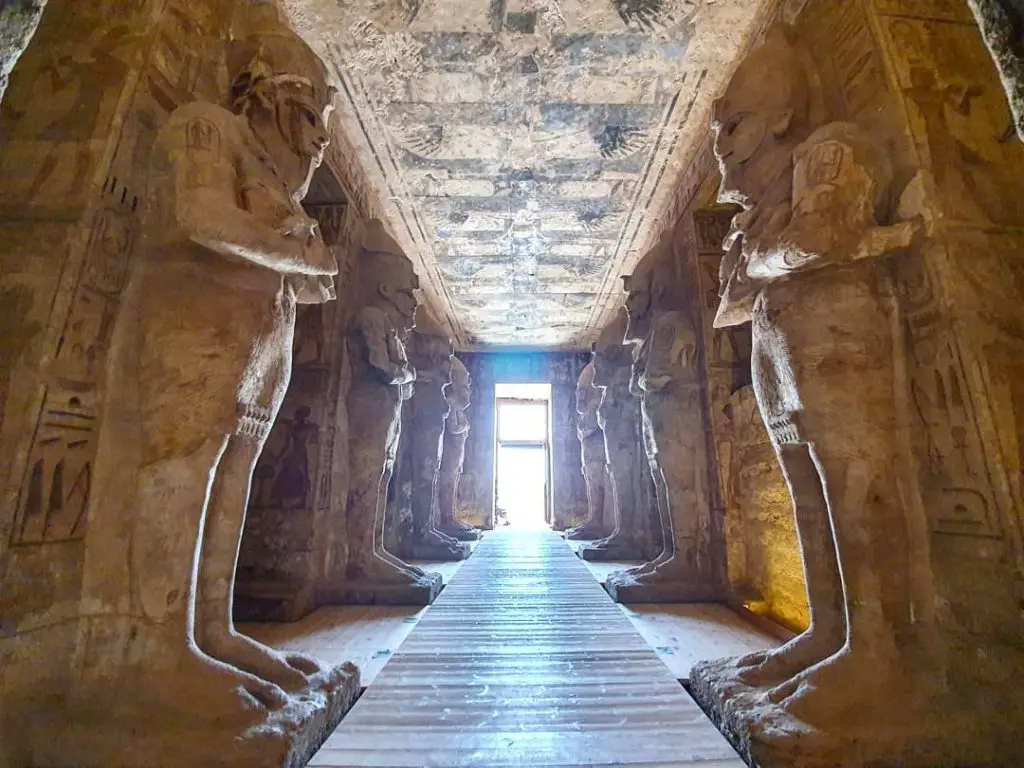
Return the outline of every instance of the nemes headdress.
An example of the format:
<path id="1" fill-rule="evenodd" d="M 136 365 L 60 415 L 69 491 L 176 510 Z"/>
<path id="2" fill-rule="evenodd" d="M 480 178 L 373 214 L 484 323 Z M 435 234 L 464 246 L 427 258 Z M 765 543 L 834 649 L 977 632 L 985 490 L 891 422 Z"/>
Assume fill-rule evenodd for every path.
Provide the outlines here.
<path id="1" fill-rule="evenodd" d="M 231 102 L 233 107 L 263 83 L 291 84 L 312 89 L 317 102 L 329 109 L 335 90 L 330 84 L 326 68 L 321 60 L 305 41 L 281 21 L 278 11 L 273 2 L 251 2 L 234 24 L 228 49 L 228 65 L 231 78 Z"/>

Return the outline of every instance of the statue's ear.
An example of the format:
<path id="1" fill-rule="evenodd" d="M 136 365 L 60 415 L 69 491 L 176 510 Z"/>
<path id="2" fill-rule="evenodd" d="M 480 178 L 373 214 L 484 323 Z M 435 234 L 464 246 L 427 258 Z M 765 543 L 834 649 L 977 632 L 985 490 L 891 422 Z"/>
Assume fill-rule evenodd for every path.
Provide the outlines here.
<path id="1" fill-rule="evenodd" d="M 377 286 L 378 293 L 385 298 L 391 299 L 392 295 L 392 292 L 389 286 L 385 282 L 380 282 Z"/>
<path id="2" fill-rule="evenodd" d="M 777 113 L 771 129 L 776 137 L 780 137 L 784 135 L 789 131 L 794 115 L 794 110 L 790 108 Z"/>

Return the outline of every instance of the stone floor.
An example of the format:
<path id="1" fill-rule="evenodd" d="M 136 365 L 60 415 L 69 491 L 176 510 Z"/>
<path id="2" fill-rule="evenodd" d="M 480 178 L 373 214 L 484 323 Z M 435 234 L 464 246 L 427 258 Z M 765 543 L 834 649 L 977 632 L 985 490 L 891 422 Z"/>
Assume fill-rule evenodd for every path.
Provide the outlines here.
<path id="1" fill-rule="evenodd" d="M 432 606 L 419 614 L 390 615 L 391 628 L 381 630 L 381 641 L 393 646 L 407 623 L 414 628 L 381 672 L 310 764 L 314 766 L 659 765 L 679 766 L 699 763 L 704 768 L 740 768 L 744 764 L 688 695 L 669 669 L 561 539 L 555 533 L 503 531 L 490 533 Z M 325 656 L 315 641 L 304 648 Z M 320 636 L 337 651 L 342 643 Z"/>
<path id="2" fill-rule="evenodd" d="M 239 630 L 269 645 L 284 650 L 309 653 L 324 661 L 339 665 L 347 660 L 359 667 L 362 686 L 369 685 L 413 629 L 427 608 L 416 606 L 332 606 L 320 609 L 302 620 L 292 623 L 238 623 Z M 427 570 L 440 572 L 446 585 L 466 561 L 448 562 L 416 561 L 417 565 Z M 470 542 L 474 548 L 478 542 Z"/>

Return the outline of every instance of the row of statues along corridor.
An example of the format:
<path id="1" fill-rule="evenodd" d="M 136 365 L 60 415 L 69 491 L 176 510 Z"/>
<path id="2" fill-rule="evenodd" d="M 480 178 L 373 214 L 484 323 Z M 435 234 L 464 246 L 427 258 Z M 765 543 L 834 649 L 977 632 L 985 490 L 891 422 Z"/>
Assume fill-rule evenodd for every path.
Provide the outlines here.
<path id="1" fill-rule="evenodd" d="M 793 501 L 811 612 L 810 628 L 778 649 L 696 666 L 693 692 L 736 744 L 760 765 L 1004 765 L 1023 735 L 1019 481 L 996 490 L 1019 504 L 991 501 L 992 534 L 950 544 L 956 525 L 974 514 L 971 472 L 955 473 L 983 448 L 966 442 L 967 422 L 951 425 L 929 410 L 922 425 L 909 424 L 906 390 L 935 387 L 934 369 L 935 333 L 959 351 L 974 342 L 998 402 L 999 435 L 1021 435 L 1019 306 L 1004 296 L 1021 288 L 1019 232 L 992 249 L 992 224 L 966 235 L 942 223 L 945 182 L 882 136 L 890 126 L 830 111 L 812 46 L 788 27 L 778 26 L 743 61 L 714 110 L 713 140 L 722 178 L 721 199 L 741 208 L 727 237 L 715 327 L 751 323 L 753 393 Z M 107 405 L 94 476 L 85 558 L 89 621 L 75 641 L 81 658 L 59 703 L 60 740 L 38 724 L 5 722 L 4 757 L 23 764 L 59 764 L 55 749 L 77 754 L 80 766 L 233 764 L 298 766 L 354 700 L 359 672 L 267 647 L 236 631 L 232 619 L 235 571 L 254 471 L 288 389 L 299 306 L 334 301 L 338 266 L 317 222 L 300 205 L 328 144 L 327 117 L 334 99 L 325 67 L 304 42 L 284 26 L 269 24 L 232 42 L 230 109 L 197 100 L 176 108 L 155 138 L 134 261 L 113 333 L 106 390 L 125 394 Z M 646 563 L 609 579 L 609 593 L 685 601 L 721 600 L 720 568 L 707 544 L 712 517 L 703 334 L 670 230 L 625 279 L 624 312 L 601 335 L 578 389 L 582 458 L 592 514 L 572 536 L 601 536 L 590 557 L 640 556 Z M 369 223 L 349 278 L 357 283 L 347 333 L 345 560 L 328 594 L 348 602 L 387 602 L 397 594 L 435 595 L 441 580 L 402 558 L 463 557 L 478 532 L 456 520 L 454 499 L 468 429 L 469 377 L 442 328 L 419 308 L 414 266 L 380 222 Z M 977 274 L 1010 288 L 996 297 L 958 286 L 951 272 L 967 259 L 986 262 Z M 927 472 L 917 472 L 912 442 L 920 431 L 928 439 Z M 946 297 L 905 323 L 923 289 Z M 960 169 L 963 195 L 980 194 L 980 171 Z M 407 515 L 388 515 L 389 492 L 407 494 Z M 978 394 L 974 379 L 957 384 L 959 400 Z M 920 335 L 936 313 L 946 313 L 932 336 Z M 394 472 L 407 472 L 408 491 L 396 489 Z"/>

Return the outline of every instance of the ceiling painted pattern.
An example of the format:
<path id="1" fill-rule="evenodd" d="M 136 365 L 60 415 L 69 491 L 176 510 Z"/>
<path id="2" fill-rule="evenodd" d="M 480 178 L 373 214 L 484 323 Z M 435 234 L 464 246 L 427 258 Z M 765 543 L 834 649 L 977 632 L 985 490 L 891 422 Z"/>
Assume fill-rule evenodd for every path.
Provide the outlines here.
<path id="1" fill-rule="evenodd" d="M 771 0 L 285 0 L 293 24 L 335 67 L 342 83 L 341 119 L 379 196 L 385 199 L 393 227 L 419 268 L 429 304 L 448 321 L 460 348 L 502 345 L 581 349 L 610 320 L 620 288 L 619 274 L 628 269 L 661 228 L 657 217 L 707 125 L 709 105 Z"/>

